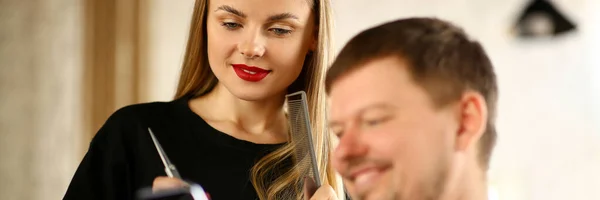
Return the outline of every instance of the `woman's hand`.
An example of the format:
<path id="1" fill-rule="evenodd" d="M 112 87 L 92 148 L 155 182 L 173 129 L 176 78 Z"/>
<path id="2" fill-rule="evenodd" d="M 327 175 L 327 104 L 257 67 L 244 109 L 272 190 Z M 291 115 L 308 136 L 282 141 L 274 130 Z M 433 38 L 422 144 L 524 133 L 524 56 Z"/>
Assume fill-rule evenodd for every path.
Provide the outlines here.
<path id="1" fill-rule="evenodd" d="M 320 187 L 321 188 L 316 188 L 316 186 L 312 178 L 305 178 L 304 183 L 304 195 L 306 200 L 338 200 L 337 196 L 335 192 L 331 186 L 325 184 Z"/>
<path id="2" fill-rule="evenodd" d="M 183 187 L 187 187 L 188 185 L 186 182 L 176 178 L 172 178 L 164 176 L 160 176 L 160 177 L 155 178 L 153 182 L 152 189 L 154 191 L 162 190 L 167 189 L 174 189 Z"/>

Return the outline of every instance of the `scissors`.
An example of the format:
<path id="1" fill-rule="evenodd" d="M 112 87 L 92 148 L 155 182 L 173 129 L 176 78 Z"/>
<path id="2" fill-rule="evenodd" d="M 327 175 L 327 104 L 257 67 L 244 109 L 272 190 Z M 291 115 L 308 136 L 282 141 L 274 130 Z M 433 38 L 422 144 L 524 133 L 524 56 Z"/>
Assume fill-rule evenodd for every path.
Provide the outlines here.
<path id="1" fill-rule="evenodd" d="M 166 155 L 166 154 L 150 128 L 148 128 L 149 133 L 161 159 L 163 164 L 165 167 L 165 173 L 166 173 L 168 177 L 181 179 L 181 177 L 178 171 L 175 166 L 170 161 Z"/>
<path id="2" fill-rule="evenodd" d="M 165 168 L 164 169 L 168 177 L 173 178 L 177 178 L 183 180 L 180 175 L 174 164 L 173 165 L 166 155 L 160 144 L 156 138 L 152 130 L 148 126 L 148 131 L 157 150 L 163 164 Z M 196 184 L 192 184 L 185 182 L 188 184 L 189 194 L 191 194 L 194 200 L 209 200 L 208 196 L 200 185 Z M 154 193 L 150 190 L 151 191 L 144 191 L 140 194 L 146 198 L 148 198 L 151 196 L 161 196 L 160 194 Z"/>

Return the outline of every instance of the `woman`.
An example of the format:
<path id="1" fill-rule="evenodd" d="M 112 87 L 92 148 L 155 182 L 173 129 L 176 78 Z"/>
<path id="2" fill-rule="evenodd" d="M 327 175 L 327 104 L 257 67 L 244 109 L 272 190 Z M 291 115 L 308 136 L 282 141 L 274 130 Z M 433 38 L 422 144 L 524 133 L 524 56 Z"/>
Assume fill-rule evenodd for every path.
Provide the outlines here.
<path id="1" fill-rule="evenodd" d="M 326 67 L 331 58 L 330 31 L 330 5 L 328 0 L 292 0 L 288 1 L 272 0 L 196 0 L 185 58 L 175 101 L 158 102 L 134 105 L 123 108 L 113 114 L 95 136 L 66 193 L 65 199 L 133 199 L 138 189 L 162 183 L 161 178 L 165 176 L 161 161 L 148 132 L 150 127 L 171 161 L 178 169 L 183 179 L 201 184 L 213 199 L 291 199 L 302 198 L 301 186 L 304 178 L 293 170 L 290 160 L 293 150 L 288 141 L 288 131 L 284 108 L 284 94 L 301 90 L 306 91 L 309 98 L 309 110 L 316 140 L 316 154 L 323 183 L 329 184 L 340 196 L 342 191 L 341 183 L 330 166 L 328 156 L 332 145 L 324 127 L 324 94 L 322 84 Z"/>

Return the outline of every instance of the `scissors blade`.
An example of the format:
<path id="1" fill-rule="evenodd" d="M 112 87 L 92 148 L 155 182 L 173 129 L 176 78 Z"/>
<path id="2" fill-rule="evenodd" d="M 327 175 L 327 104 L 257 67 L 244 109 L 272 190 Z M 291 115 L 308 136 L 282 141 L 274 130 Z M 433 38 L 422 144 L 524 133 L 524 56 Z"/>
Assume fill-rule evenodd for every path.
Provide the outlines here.
<path id="1" fill-rule="evenodd" d="M 150 128 L 148 128 L 148 130 L 152 139 L 153 142 L 158 152 L 162 162 L 165 167 L 165 171 L 169 177 L 173 177 L 181 179 L 181 178 L 177 170 L 173 164 L 170 161 L 166 155 L 160 144 L 156 138 L 154 134 Z"/>

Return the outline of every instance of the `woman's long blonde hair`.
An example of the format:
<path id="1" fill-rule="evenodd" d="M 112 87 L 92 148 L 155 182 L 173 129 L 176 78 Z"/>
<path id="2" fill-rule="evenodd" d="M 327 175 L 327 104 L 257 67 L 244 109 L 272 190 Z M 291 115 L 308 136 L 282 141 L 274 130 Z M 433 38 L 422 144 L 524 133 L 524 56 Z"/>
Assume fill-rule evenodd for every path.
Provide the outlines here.
<path id="1" fill-rule="evenodd" d="M 333 58 L 333 47 L 331 40 L 332 14 L 329 0 L 309 0 L 313 8 L 318 27 L 318 47 L 312 52 L 307 55 L 300 77 L 290 86 L 290 90 L 303 90 L 307 93 L 311 122 L 313 130 L 316 155 L 322 182 L 332 186 L 340 198 L 344 197 L 342 181 L 333 169 L 330 163 L 330 153 L 333 146 L 329 132 L 326 127 L 325 119 L 326 102 L 323 84 L 326 70 Z M 199 97 L 208 93 L 214 88 L 218 81 L 209 66 L 207 54 L 206 37 L 206 27 L 208 0 L 196 0 L 184 61 L 175 98 L 187 96 Z M 285 169 L 284 173 L 278 172 L 285 161 L 292 157 L 294 147 L 288 141 L 285 145 L 260 159 L 251 170 L 251 180 L 261 200 L 282 199 L 301 199 L 303 179 L 295 168 Z"/>

